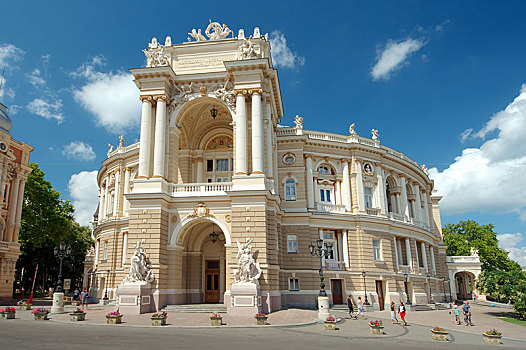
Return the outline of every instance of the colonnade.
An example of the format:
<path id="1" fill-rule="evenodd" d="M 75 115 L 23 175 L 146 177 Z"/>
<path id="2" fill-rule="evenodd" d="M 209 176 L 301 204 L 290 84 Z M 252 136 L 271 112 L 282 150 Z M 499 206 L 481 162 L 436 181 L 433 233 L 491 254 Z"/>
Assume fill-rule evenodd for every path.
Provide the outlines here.
<path id="1" fill-rule="evenodd" d="M 420 267 L 420 258 L 422 259 L 422 263 L 425 273 L 432 272 L 436 274 L 436 268 L 434 250 L 433 246 L 425 243 L 426 242 L 419 242 L 411 238 L 402 238 L 393 236 L 393 245 L 397 270 L 401 270 L 401 266 L 407 266 L 410 271 L 417 271 Z M 402 242 L 404 240 L 405 247 L 406 265 L 403 260 Z M 429 253 L 429 259 L 430 267 L 428 263 L 428 251 Z M 413 248 L 415 254 L 413 257 Z M 420 254 L 417 253 L 420 248 Z"/>
<path id="2" fill-rule="evenodd" d="M 21 174 L 17 174 L 12 177 L 9 199 L 8 197 L 9 202 L 8 206 L 9 210 L 7 220 L 7 225 L 3 229 L 2 241 L 7 242 L 18 242 L 18 237 L 21 220 L 21 214 L 23 202 L 23 197 L 25 185 L 27 177 Z"/>
<path id="3" fill-rule="evenodd" d="M 123 172 L 120 167 L 115 170 L 106 174 L 104 179 L 101 182 L 99 197 L 99 204 L 98 219 L 99 221 L 110 217 L 128 216 L 129 208 L 129 202 L 125 199 L 124 195 L 130 192 L 131 167 L 124 167 L 124 184 L 122 187 L 122 194 L 121 192 L 120 179 Z M 114 182 L 113 191 L 110 191 L 111 185 L 111 177 L 114 176 Z M 120 211 L 120 204 L 122 201 L 122 211 Z"/>

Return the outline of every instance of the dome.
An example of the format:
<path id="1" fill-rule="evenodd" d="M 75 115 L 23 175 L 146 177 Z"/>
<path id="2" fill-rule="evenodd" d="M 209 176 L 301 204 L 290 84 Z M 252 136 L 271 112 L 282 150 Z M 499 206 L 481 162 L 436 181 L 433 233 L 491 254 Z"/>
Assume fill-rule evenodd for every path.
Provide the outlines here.
<path id="1" fill-rule="evenodd" d="M 11 130 L 12 126 L 12 122 L 7 113 L 7 107 L 4 105 L 0 103 L 0 129 L 4 131 L 8 132 Z"/>

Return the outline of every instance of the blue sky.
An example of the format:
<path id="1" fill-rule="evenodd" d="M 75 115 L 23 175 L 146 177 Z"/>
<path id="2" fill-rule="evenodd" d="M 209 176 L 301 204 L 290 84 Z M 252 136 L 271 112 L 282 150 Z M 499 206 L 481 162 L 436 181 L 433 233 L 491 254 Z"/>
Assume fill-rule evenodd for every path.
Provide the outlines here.
<path id="1" fill-rule="evenodd" d="M 39 163 L 57 190 L 79 208 L 78 219 L 85 224 L 94 209 L 93 175 L 106 155 L 108 142 L 117 145 L 120 133 L 128 144 L 138 139 L 140 109 L 127 69 L 145 66 L 145 58 L 141 51 L 155 35 L 161 43 L 168 34 L 174 43 L 184 42 L 192 28 L 206 28 L 209 18 L 228 25 L 236 34 L 241 27 L 250 34 L 257 25 L 272 38 L 274 61 L 278 66 L 285 112 L 282 124 L 291 124 L 296 113 L 304 117 L 304 128 L 346 134 L 350 124 L 355 122 L 358 134 L 369 137 L 371 128 L 379 129 L 381 143 L 403 152 L 421 164 L 426 164 L 444 197 L 442 205 L 444 223 L 466 219 L 495 224 L 501 244 L 526 266 L 526 188 L 523 180 L 526 169 L 526 145 L 521 138 L 526 132 L 526 44 L 524 40 L 526 3 L 519 1 L 363 1 L 325 2 L 291 1 L 250 3 L 245 1 L 216 2 L 104 1 L 77 2 L 71 1 L 20 1 L 3 3 L 0 33 L 0 68 L 5 69 L 6 81 L 0 100 L 8 106 L 13 123 L 12 136 L 35 146 L 31 160 Z"/>

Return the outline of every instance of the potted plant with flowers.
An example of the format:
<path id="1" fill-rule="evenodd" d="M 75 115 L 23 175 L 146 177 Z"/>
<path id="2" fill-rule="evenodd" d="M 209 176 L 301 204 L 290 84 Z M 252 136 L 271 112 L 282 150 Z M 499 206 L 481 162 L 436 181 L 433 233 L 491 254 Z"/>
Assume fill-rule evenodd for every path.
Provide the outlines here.
<path id="1" fill-rule="evenodd" d="M 333 316 L 329 316 L 324 322 L 325 328 L 327 330 L 336 330 L 336 320 Z"/>
<path id="2" fill-rule="evenodd" d="M 483 333 L 484 341 L 485 343 L 490 344 L 501 344 L 502 333 L 499 331 L 495 329 L 491 329 Z"/>
<path id="3" fill-rule="evenodd" d="M 48 315 L 50 311 L 44 308 L 39 307 L 37 308 L 32 310 L 32 313 L 34 317 L 34 320 L 46 320 L 48 319 L 47 316 Z"/>
<path id="4" fill-rule="evenodd" d="M 86 313 L 83 309 L 77 308 L 77 309 L 70 313 L 70 320 L 75 322 L 78 321 L 84 321 L 85 319 Z"/>
<path id="5" fill-rule="evenodd" d="M 15 317 L 16 311 L 14 307 L 7 307 L 4 309 L 0 309 L 0 314 L 2 319 L 15 319 Z"/>
<path id="6" fill-rule="evenodd" d="M 107 324 L 121 324 L 122 322 L 122 313 L 121 315 L 118 308 L 116 311 L 111 312 L 107 314 L 106 315 Z"/>
<path id="7" fill-rule="evenodd" d="M 442 341 L 447 341 L 448 332 L 444 329 L 440 327 L 436 326 L 432 329 L 431 330 L 432 334 L 432 338 L 433 340 Z"/>
<path id="8" fill-rule="evenodd" d="M 32 305 L 29 301 L 25 300 L 21 300 L 17 302 L 17 306 L 18 305 L 20 310 L 31 310 L 32 306 Z"/>
<path id="9" fill-rule="evenodd" d="M 166 326 L 167 312 L 163 312 L 161 313 L 156 313 L 151 316 L 152 326 Z"/>
<path id="10" fill-rule="evenodd" d="M 79 300 L 72 300 L 71 303 L 72 306 L 77 306 L 77 307 L 81 305 L 81 301 Z"/>
<path id="11" fill-rule="evenodd" d="M 264 313 L 258 313 L 253 317 L 255 317 L 257 326 L 258 325 L 267 325 L 268 316 Z"/>
<path id="12" fill-rule="evenodd" d="M 374 335 L 382 335 L 384 327 L 382 321 L 376 320 L 374 321 L 370 321 L 369 323 L 370 329 L 370 333 Z"/>
<path id="13" fill-rule="evenodd" d="M 210 316 L 211 324 L 211 326 L 221 326 L 222 324 L 222 317 L 220 314 L 216 313 L 212 313 Z"/>

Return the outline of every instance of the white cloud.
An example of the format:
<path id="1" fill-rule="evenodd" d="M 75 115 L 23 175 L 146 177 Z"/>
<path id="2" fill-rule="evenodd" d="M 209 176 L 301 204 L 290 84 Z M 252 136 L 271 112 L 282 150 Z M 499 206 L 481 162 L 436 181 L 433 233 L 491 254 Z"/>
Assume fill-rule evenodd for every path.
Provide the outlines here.
<path id="1" fill-rule="evenodd" d="M 30 112 L 37 115 L 49 120 L 55 119 L 59 124 L 63 122 L 64 117 L 62 113 L 62 99 L 57 99 L 49 102 L 39 98 L 35 98 L 34 100 L 29 103 L 26 107 Z"/>
<path id="2" fill-rule="evenodd" d="M 287 41 L 283 33 L 276 30 L 271 33 L 269 40 L 271 44 L 271 52 L 273 63 L 276 67 L 289 68 L 297 68 L 305 64 L 305 57 L 299 56 L 294 52 L 287 46 Z"/>
<path id="3" fill-rule="evenodd" d="M 466 148 L 462 152 L 448 168 L 441 172 L 434 168 L 429 171 L 439 193 L 443 198 L 440 203 L 443 214 L 458 214 L 468 212 L 483 212 L 499 214 L 516 212 L 521 218 L 526 219 L 526 186 L 524 186 L 524 175 L 526 171 L 526 143 L 523 139 L 526 132 L 526 85 L 523 85 L 519 96 L 504 109 L 493 116 L 482 129 L 471 136 L 485 139 L 493 135 L 478 148 Z"/>
<path id="4" fill-rule="evenodd" d="M 63 147 L 62 154 L 64 155 L 69 159 L 76 159 L 82 161 L 90 161 L 96 158 L 95 153 L 90 145 L 81 141 L 72 141 L 71 143 Z"/>
<path id="5" fill-rule="evenodd" d="M 83 171 L 77 174 L 73 174 L 70 178 L 68 185 L 68 189 L 72 198 L 72 203 L 75 208 L 75 218 L 78 223 L 82 225 L 88 225 L 92 220 L 99 200 L 98 196 L 97 171 Z"/>
<path id="6" fill-rule="evenodd" d="M 460 136 L 461 138 L 461 143 L 463 143 L 471 136 L 472 136 L 473 129 L 472 128 L 468 128 L 462 132 Z"/>
<path id="7" fill-rule="evenodd" d="M 110 132 L 117 134 L 122 133 L 127 129 L 138 127 L 140 122 L 141 106 L 139 99 L 139 91 L 133 82 L 133 75 L 123 72 L 111 73 L 103 73 L 98 70 L 101 66 L 105 65 L 105 58 L 102 56 L 95 56 L 90 62 L 82 65 L 75 72 L 71 73 L 72 76 L 86 79 L 87 83 L 80 88 L 73 91 L 74 100 L 79 103 L 95 117 L 96 124 L 105 128 Z"/>
<path id="8" fill-rule="evenodd" d="M 377 55 L 377 61 L 370 73 L 374 81 L 381 79 L 388 80 L 390 77 L 392 72 L 399 70 L 405 64 L 408 57 L 413 53 L 419 50 L 424 45 L 424 41 L 409 38 L 403 41 L 397 42 L 389 40 L 384 50 L 382 51 L 378 50 Z"/>
<path id="9" fill-rule="evenodd" d="M 11 44 L 5 44 L 0 47 L 0 68 L 5 68 L 10 67 L 13 62 L 20 61 L 25 53 L 23 50 Z"/>
<path id="10" fill-rule="evenodd" d="M 517 233 L 513 234 L 501 234 L 496 236 L 499 242 L 499 246 L 509 252 L 509 257 L 513 260 L 517 261 L 520 265 L 526 267 L 526 247 L 519 247 L 518 245 L 522 242 L 523 238 L 522 233 Z"/>
<path id="11" fill-rule="evenodd" d="M 28 74 L 26 75 L 32 85 L 36 87 L 43 86 L 47 85 L 46 84 L 46 82 L 44 79 L 41 75 L 41 71 L 37 68 L 35 68 L 33 72 L 30 74 Z"/>

